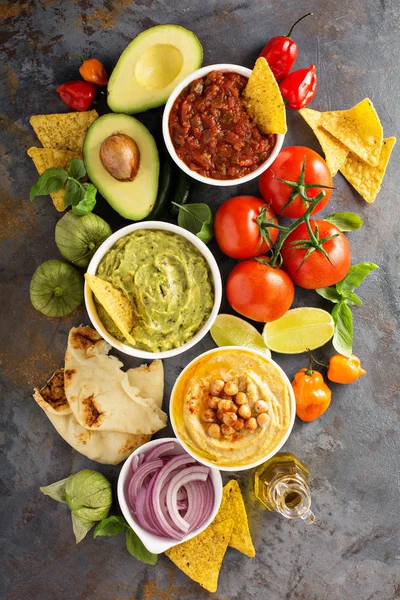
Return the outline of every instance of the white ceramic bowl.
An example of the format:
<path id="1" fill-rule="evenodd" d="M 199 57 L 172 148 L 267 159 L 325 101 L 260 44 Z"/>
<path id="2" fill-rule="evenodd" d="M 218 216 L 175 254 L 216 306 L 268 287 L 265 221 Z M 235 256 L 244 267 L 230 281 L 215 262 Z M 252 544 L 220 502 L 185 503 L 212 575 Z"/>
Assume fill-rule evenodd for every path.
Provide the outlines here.
<path id="1" fill-rule="evenodd" d="M 117 231 L 104 241 L 95 253 L 90 262 L 87 269 L 87 273 L 95 275 L 99 264 L 104 255 L 109 251 L 118 239 L 134 231 L 146 229 L 172 232 L 181 236 L 193 244 L 199 251 L 208 263 L 213 278 L 214 288 L 214 304 L 209 318 L 200 330 L 188 341 L 180 347 L 161 352 L 151 352 L 138 349 L 125 344 L 112 336 L 106 329 L 98 316 L 92 292 L 85 282 L 84 295 L 86 308 L 90 319 L 94 327 L 103 338 L 116 349 L 131 356 L 146 359 L 164 359 L 179 355 L 195 345 L 206 335 L 217 317 L 220 306 L 222 295 L 222 285 L 220 272 L 214 257 L 208 248 L 197 236 L 178 226 L 169 223 L 156 221 L 148 221 L 129 225 Z"/>
<path id="2" fill-rule="evenodd" d="M 262 352 L 239 346 L 230 346 L 228 350 L 242 350 L 260 356 L 276 367 L 287 384 L 290 398 L 291 410 L 291 419 L 286 433 L 274 449 L 257 460 L 246 465 L 232 466 L 218 466 L 197 455 L 184 441 L 179 434 L 173 415 L 173 408 L 174 394 L 178 384 L 186 372 L 194 362 L 207 355 L 220 352 L 227 349 L 227 347 L 219 348 L 215 348 L 204 353 L 198 356 L 189 363 L 183 370 L 178 377 L 171 392 L 169 409 L 171 425 L 176 436 L 185 450 L 200 462 L 207 466 L 217 468 L 221 471 L 236 472 L 251 469 L 259 465 L 268 460 L 272 457 L 280 450 L 287 440 L 292 430 L 294 424 L 296 411 L 296 405 L 294 393 L 290 381 L 280 366 L 273 360 L 265 356 Z"/>
<path id="3" fill-rule="evenodd" d="M 131 463 L 134 456 L 144 451 L 148 451 L 153 447 L 168 441 L 173 441 L 181 448 L 183 453 L 185 452 L 180 442 L 175 438 L 163 438 L 161 439 L 153 440 L 143 445 L 133 452 L 124 463 L 119 475 L 117 487 L 117 494 L 120 507 L 125 519 L 138 536 L 149 551 L 155 554 L 159 554 L 164 552 L 170 548 L 190 539 L 202 532 L 214 519 L 219 509 L 222 498 L 222 479 L 219 470 L 215 468 L 211 468 L 211 479 L 214 489 L 214 504 L 213 509 L 209 517 L 203 525 L 189 534 L 182 540 L 178 540 L 165 537 L 157 536 L 143 529 L 135 520 L 128 505 L 126 498 L 127 489 L 130 479 L 129 475 Z"/>
<path id="4" fill-rule="evenodd" d="M 267 160 L 251 173 L 240 178 L 225 180 L 219 180 L 205 177 L 193 171 L 178 157 L 171 139 L 169 128 L 169 118 L 170 112 L 175 101 L 184 88 L 193 81 L 206 75 L 210 72 L 216 70 L 224 72 L 225 71 L 238 73 L 248 78 L 251 73 L 251 69 L 237 65 L 222 63 L 224 64 L 216 64 L 203 67 L 193 72 L 180 82 L 172 92 L 165 106 L 162 123 L 162 130 L 165 143 L 170 155 L 177 165 L 186 173 L 193 178 L 203 183 L 219 186 L 228 186 L 237 185 L 252 180 L 260 175 L 273 163 L 282 147 L 284 139 L 284 134 L 277 134 L 275 147 Z"/>

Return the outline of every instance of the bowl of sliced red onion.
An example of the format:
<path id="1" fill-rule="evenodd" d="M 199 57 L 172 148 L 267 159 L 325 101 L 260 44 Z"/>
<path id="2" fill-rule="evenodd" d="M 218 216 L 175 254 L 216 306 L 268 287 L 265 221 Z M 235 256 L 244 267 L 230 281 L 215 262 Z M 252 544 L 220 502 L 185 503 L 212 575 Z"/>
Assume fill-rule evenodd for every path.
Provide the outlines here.
<path id="1" fill-rule="evenodd" d="M 139 537 L 147 549 L 154 554 L 159 554 L 176 545 L 195 537 L 213 521 L 219 509 L 222 498 L 222 479 L 218 469 L 203 465 L 187 453 L 176 438 L 164 438 L 151 441 L 136 449 L 122 467 L 118 481 L 117 493 L 121 510 L 127 522 Z"/>

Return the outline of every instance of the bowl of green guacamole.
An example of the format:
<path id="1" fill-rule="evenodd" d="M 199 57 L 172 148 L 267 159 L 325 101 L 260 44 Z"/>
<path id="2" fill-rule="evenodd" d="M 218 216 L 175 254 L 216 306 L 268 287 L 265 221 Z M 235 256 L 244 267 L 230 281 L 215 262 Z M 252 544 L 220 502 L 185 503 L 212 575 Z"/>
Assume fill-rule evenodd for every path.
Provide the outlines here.
<path id="1" fill-rule="evenodd" d="M 108 289 L 122 300 L 121 304 L 132 313 L 128 331 L 122 331 L 112 311 L 93 294 L 87 283 L 85 283 L 85 303 L 91 322 L 100 335 L 115 348 L 126 354 L 140 358 L 161 359 L 175 356 L 191 348 L 206 335 L 218 314 L 222 293 L 221 277 L 217 263 L 207 246 L 197 237 L 179 226 L 163 222 L 149 221 L 127 226 L 114 233 L 99 247 L 88 266 L 87 273 L 96 276 L 108 284 Z"/>

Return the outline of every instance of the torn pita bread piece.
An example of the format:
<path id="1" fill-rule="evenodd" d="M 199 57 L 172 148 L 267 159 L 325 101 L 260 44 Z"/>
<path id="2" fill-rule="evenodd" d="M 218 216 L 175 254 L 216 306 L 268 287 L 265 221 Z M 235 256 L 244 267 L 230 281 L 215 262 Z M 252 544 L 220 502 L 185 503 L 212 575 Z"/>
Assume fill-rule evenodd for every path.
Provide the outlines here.
<path id="1" fill-rule="evenodd" d="M 122 370 L 123 364 L 116 357 L 107 355 L 111 348 L 96 331 L 89 327 L 77 327 L 70 330 L 65 360 L 64 384 L 66 396 L 70 407 L 79 424 L 86 429 L 94 431 L 110 431 L 140 435 L 151 435 L 166 426 L 167 416 L 160 408 L 153 397 L 142 397 L 139 388 L 131 385 L 128 373 Z"/>
<path id="2" fill-rule="evenodd" d="M 40 175 L 49 168 L 60 168 L 67 170 L 71 160 L 75 158 L 81 159 L 82 157 L 81 152 L 60 149 L 32 147 L 28 149 L 27 153 L 32 159 L 39 174 Z M 59 212 L 63 212 L 65 210 L 64 203 L 64 188 L 58 191 L 50 193 L 54 206 Z"/>
<path id="3" fill-rule="evenodd" d="M 89 126 L 98 118 L 98 114 L 96 110 L 87 111 L 36 115 L 31 116 L 30 123 L 43 147 L 45 148 L 69 150 L 75 152 L 82 153 L 83 143 Z"/>
<path id="4" fill-rule="evenodd" d="M 43 388 L 34 390 L 33 396 L 61 437 L 75 450 L 92 460 L 100 463 L 116 465 L 123 461 L 137 448 L 149 441 L 150 436 L 108 431 L 94 431 L 83 428 L 76 419 L 67 401 L 64 388 L 64 369 L 58 369 Z M 139 389 L 141 396 L 145 398 L 151 395 L 160 409 L 162 405 L 164 381 L 163 366 L 161 360 L 157 360 L 148 365 L 141 365 L 140 367 L 128 370 L 128 377 L 131 384 Z"/>

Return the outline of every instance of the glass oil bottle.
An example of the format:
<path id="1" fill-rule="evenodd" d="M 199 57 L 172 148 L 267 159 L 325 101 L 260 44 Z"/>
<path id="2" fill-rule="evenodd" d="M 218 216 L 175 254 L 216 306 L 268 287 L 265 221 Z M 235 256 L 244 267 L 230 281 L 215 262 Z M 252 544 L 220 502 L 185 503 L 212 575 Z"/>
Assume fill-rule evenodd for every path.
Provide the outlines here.
<path id="1" fill-rule="evenodd" d="M 311 503 L 310 484 L 310 473 L 306 466 L 293 454 L 281 452 L 276 455 L 253 471 L 254 491 L 256 497 L 268 510 L 277 512 L 289 519 L 295 519 L 299 518 L 310 524 L 315 520 L 315 516 L 310 509 Z"/>

